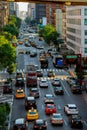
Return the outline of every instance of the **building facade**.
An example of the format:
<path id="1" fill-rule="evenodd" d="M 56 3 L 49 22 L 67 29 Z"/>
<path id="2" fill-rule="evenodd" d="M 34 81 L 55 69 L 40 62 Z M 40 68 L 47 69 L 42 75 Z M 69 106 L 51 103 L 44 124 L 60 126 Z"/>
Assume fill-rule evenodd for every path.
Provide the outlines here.
<path id="1" fill-rule="evenodd" d="M 73 50 L 76 54 L 80 54 L 78 53 L 82 54 L 82 57 L 87 57 L 87 6 L 69 6 L 71 7 L 67 7 L 66 10 L 66 39 L 68 47 L 69 48 Z"/>
<path id="2" fill-rule="evenodd" d="M 35 4 L 36 19 L 37 23 L 41 23 L 42 22 L 42 18 L 45 17 L 46 17 L 46 4 Z"/>
<path id="3" fill-rule="evenodd" d="M 0 4 L 0 27 L 1 29 L 4 25 L 8 24 L 8 20 L 9 10 L 9 6 L 8 2 L 1 1 Z"/>

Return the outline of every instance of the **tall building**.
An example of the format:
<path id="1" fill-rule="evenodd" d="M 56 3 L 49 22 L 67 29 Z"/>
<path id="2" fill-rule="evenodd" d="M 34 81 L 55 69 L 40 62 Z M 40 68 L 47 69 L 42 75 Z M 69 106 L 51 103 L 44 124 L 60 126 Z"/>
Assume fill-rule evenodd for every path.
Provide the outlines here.
<path id="1" fill-rule="evenodd" d="M 17 3 L 15 2 L 10 2 L 9 5 L 9 14 L 12 15 L 16 15 L 17 5 Z"/>
<path id="2" fill-rule="evenodd" d="M 35 4 L 33 3 L 29 3 L 28 6 L 27 12 L 27 16 L 29 16 L 31 20 L 35 20 Z"/>
<path id="3" fill-rule="evenodd" d="M 63 18 L 62 14 L 62 10 L 60 9 L 56 9 L 56 30 L 62 37 L 63 27 L 62 25 L 63 23 L 62 17 Z"/>
<path id="4" fill-rule="evenodd" d="M 0 27 L 1 29 L 4 25 L 8 24 L 8 19 L 9 11 L 9 7 L 8 2 L 1 1 L 0 4 Z"/>
<path id="5" fill-rule="evenodd" d="M 79 53 L 83 54 L 82 55 L 82 57 L 87 57 L 87 6 L 69 6 L 71 7 L 67 7 L 66 10 L 66 29 L 67 27 L 66 34 L 66 38 L 68 47 L 73 50 L 76 54 Z"/>
<path id="6" fill-rule="evenodd" d="M 36 2 L 35 7 L 36 12 L 35 10 L 36 13 L 36 17 L 37 23 L 42 23 L 42 18 L 45 17 L 46 17 L 46 4 L 37 4 Z"/>

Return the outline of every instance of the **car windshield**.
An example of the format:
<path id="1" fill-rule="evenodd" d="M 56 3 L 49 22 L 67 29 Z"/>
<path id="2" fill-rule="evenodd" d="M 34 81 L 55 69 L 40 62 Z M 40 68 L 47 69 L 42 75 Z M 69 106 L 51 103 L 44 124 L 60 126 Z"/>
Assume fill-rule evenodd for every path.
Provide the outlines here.
<path id="1" fill-rule="evenodd" d="M 46 98 L 49 99 L 53 97 L 52 95 L 46 95 Z"/>
<path id="2" fill-rule="evenodd" d="M 36 121 L 36 124 L 39 125 L 43 125 L 44 123 L 44 121 L 43 120 L 40 120 Z"/>
<path id="3" fill-rule="evenodd" d="M 53 118 L 57 118 L 62 119 L 61 115 L 53 115 Z"/>
<path id="4" fill-rule="evenodd" d="M 38 90 L 36 89 L 34 90 L 30 90 L 33 92 L 38 92 Z"/>
<path id="5" fill-rule="evenodd" d="M 49 106 L 46 107 L 48 108 L 54 108 L 54 106 L 53 105 L 49 105 Z"/>
<path id="6" fill-rule="evenodd" d="M 62 87 L 56 87 L 56 90 L 62 90 Z"/>
<path id="7" fill-rule="evenodd" d="M 69 109 L 77 109 L 77 107 L 76 107 L 72 106 L 74 107 L 69 107 Z"/>
<path id="8" fill-rule="evenodd" d="M 37 113 L 34 111 L 32 111 L 27 114 L 32 114 L 32 115 Z"/>
<path id="9" fill-rule="evenodd" d="M 46 80 L 43 80 L 40 82 L 45 83 L 46 83 Z"/>
<path id="10" fill-rule="evenodd" d="M 59 83 L 59 79 L 54 79 L 54 81 L 58 81 Z"/>
<path id="11" fill-rule="evenodd" d="M 23 94 L 23 92 L 19 91 L 21 92 L 16 92 L 19 94 Z"/>

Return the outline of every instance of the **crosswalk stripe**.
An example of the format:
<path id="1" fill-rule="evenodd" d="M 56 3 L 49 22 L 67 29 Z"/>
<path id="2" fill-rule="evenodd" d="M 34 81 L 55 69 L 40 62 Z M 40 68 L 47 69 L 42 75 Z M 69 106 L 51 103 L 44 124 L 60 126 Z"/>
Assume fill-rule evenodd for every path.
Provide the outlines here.
<path id="1" fill-rule="evenodd" d="M 53 77 L 37 77 L 37 80 L 43 80 L 41 79 L 51 80 L 55 78 Z M 67 78 L 67 76 L 58 76 L 54 77 L 57 78 L 62 80 L 66 80 Z"/>

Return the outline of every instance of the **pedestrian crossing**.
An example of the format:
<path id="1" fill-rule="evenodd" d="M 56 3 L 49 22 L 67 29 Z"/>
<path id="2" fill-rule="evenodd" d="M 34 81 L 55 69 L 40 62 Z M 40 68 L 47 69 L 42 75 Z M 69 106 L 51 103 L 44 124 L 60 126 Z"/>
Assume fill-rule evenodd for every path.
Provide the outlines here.
<path id="1" fill-rule="evenodd" d="M 44 73 L 45 72 L 51 71 L 56 72 L 64 72 L 67 73 L 65 72 L 69 73 L 65 70 L 63 69 L 38 69 L 40 70 Z M 18 69 L 15 71 L 20 72 L 26 72 L 26 70 L 24 69 Z"/>
<path id="2" fill-rule="evenodd" d="M 49 80 L 54 80 L 52 79 L 57 78 L 61 80 L 66 80 L 68 76 L 66 75 L 57 75 L 54 77 L 39 77 L 36 79 L 40 80 L 44 79 Z"/>
<path id="3" fill-rule="evenodd" d="M 2 94 L 4 95 L 0 95 L 0 103 L 8 102 L 9 103 L 13 103 L 13 97 L 15 96 L 11 95 L 7 95 L 5 94 L 6 95 Z"/>
<path id="4" fill-rule="evenodd" d="M 48 71 L 59 72 L 68 72 L 66 70 L 62 69 L 38 69 L 41 70 L 43 73 Z M 17 69 L 16 72 L 26 72 L 26 70 L 24 69 Z M 5 70 L 1 71 L 0 72 L 1 73 L 9 73 Z"/>

